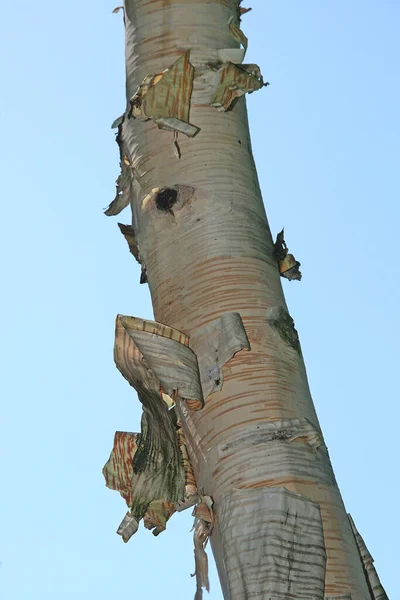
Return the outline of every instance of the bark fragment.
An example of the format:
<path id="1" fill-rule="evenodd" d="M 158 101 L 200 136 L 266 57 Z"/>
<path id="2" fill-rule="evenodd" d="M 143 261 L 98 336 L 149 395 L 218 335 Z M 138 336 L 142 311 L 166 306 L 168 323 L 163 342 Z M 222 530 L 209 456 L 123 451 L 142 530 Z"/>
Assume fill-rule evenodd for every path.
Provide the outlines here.
<path id="1" fill-rule="evenodd" d="M 140 518 L 134 514 L 132 508 L 135 504 L 135 495 L 140 494 L 140 484 L 135 471 L 135 457 L 139 447 L 142 442 L 141 435 L 137 433 L 116 432 L 114 439 L 114 445 L 109 459 L 103 469 L 103 474 L 106 481 L 106 486 L 119 492 L 131 510 L 126 514 L 117 531 L 126 543 L 137 530 Z M 180 460 L 183 467 L 184 477 L 184 494 L 181 500 L 174 504 L 163 499 L 150 500 L 143 517 L 144 526 L 152 531 L 155 536 L 165 530 L 167 521 L 176 511 L 180 512 L 194 505 L 198 500 L 197 486 L 187 451 L 185 437 L 181 428 L 175 431 L 180 452 Z"/>
<path id="2" fill-rule="evenodd" d="M 147 272 L 146 267 L 141 258 L 140 253 L 133 226 L 124 224 L 118 223 L 119 228 L 121 232 L 124 236 L 128 244 L 129 249 L 131 253 L 137 261 L 141 266 L 141 272 L 140 283 L 142 284 L 147 282 Z"/>
<path id="3" fill-rule="evenodd" d="M 239 7 L 239 11 L 240 17 L 248 12 L 252 10 L 252 8 L 249 8 Z"/>
<path id="4" fill-rule="evenodd" d="M 267 321 L 270 326 L 277 331 L 284 342 L 300 354 L 301 352 L 301 348 L 298 333 L 294 325 L 294 321 L 285 308 L 281 307 L 272 307 L 267 312 Z"/>
<path id="5" fill-rule="evenodd" d="M 129 510 L 122 521 L 117 530 L 117 534 L 122 536 L 121 537 L 126 544 L 129 540 L 136 532 L 138 530 L 139 524 L 136 518 L 132 516 Z"/>
<path id="6" fill-rule="evenodd" d="M 219 318 L 196 330 L 190 339 L 190 345 L 196 353 L 199 367 L 201 383 L 204 397 L 206 398 L 213 393 L 222 389 L 223 383 L 223 375 L 222 368 L 239 350 L 250 350 L 250 346 L 242 320 L 239 313 L 226 313 Z"/>
<path id="7" fill-rule="evenodd" d="M 103 469 L 103 474 L 106 481 L 106 486 L 120 492 L 130 510 L 125 516 L 117 531 L 126 543 L 137 530 L 140 520 L 143 516 L 145 527 L 149 529 L 154 529 L 153 534 L 157 535 L 165 529 L 166 522 L 175 511 L 174 504 L 164 500 L 154 499 L 151 493 L 142 516 L 135 511 L 135 498 L 141 495 L 140 487 L 141 483 L 135 472 L 135 459 L 142 440 L 140 433 L 116 432 L 114 439 L 114 445 L 109 459 Z"/>
<path id="8" fill-rule="evenodd" d="M 181 511 L 192 506 L 197 503 L 199 499 L 198 494 L 197 485 L 192 465 L 188 453 L 186 439 L 182 428 L 181 427 L 177 430 L 178 442 L 181 454 L 185 477 L 185 496 L 184 500 L 179 502 L 176 507 L 177 511 Z"/>
<path id="9" fill-rule="evenodd" d="M 221 111 L 226 111 L 230 109 L 236 99 L 247 93 L 251 93 L 262 88 L 265 85 L 259 67 L 253 64 L 249 65 L 238 65 L 228 62 L 219 71 L 219 80 L 217 88 L 211 101 L 211 105 Z"/>
<path id="10" fill-rule="evenodd" d="M 319 506 L 308 498 L 291 492 L 282 487 L 274 488 L 244 489 L 235 489 L 223 498 L 220 515 L 224 557 L 229 583 L 230 598 L 307 598 L 307 600 L 324 600 L 326 555 L 321 517 Z"/>
<path id="11" fill-rule="evenodd" d="M 134 228 L 130 225 L 125 225 L 121 223 L 118 223 L 118 227 L 125 238 L 128 244 L 129 249 L 132 255 L 133 255 L 139 264 L 141 261 L 139 249 L 135 235 Z"/>
<path id="12" fill-rule="evenodd" d="M 115 121 L 113 125 L 118 122 L 118 131 L 116 136 L 116 140 L 119 148 L 120 160 L 120 167 L 121 171 L 116 181 L 116 191 L 115 198 L 104 212 L 105 216 L 114 216 L 118 214 L 130 204 L 132 195 L 132 179 L 134 171 L 131 165 L 131 161 L 128 157 L 128 152 L 123 142 L 122 135 L 122 130 L 124 119 L 124 117 L 120 117 Z"/>
<path id="13" fill-rule="evenodd" d="M 289 280 L 301 280 L 302 275 L 299 269 L 301 263 L 297 261 L 293 255 L 289 254 L 287 245 L 284 239 L 284 228 L 282 231 L 278 233 L 274 247 L 274 256 L 278 263 L 281 277 L 283 277 Z"/>
<path id="14" fill-rule="evenodd" d="M 155 523 L 155 531 L 159 534 L 169 503 L 175 511 L 175 505 L 185 500 L 185 472 L 177 432 L 178 425 L 176 416 L 163 399 L 163 393 L 171 397 L 187 398 L 202 403 L 202 395 L 196 358 L 193 352 L 188 346 L 188 338 L 180 332 L 158 323 L 120 315 L 117 317 L 114 356 L 116 364 L 121 373 L 135 389 L 143 406 L 141 432 L 137 438 L 135 450 L 132 460 L 128 462 L 133 468 L 134 491 L 130 499 L 130 516 L 139 521 L 143 518 L 150 506 L 153 512 L 147 523 Z M 112 456 L 105 469 L 109 469 L 115 464 Z M 157 507 L 151 506 L 151 502 L 158 502 Z"/>
<path id="15" fill-rule="evenodd" d="M 168 69 L 158 75 L 147 75 L 130 101 L 131 108 L 128 114 L 128 118 L 132 117 L 147 121 L 151 119 L 157 124 L 159 128 L 183 133 L 189 137 L 193 137 L 200 129 L 189 123 L 190 102 L 193 86 L 194 69 L 189 60 L 190 51 L 188 50 Z"/>
<path id="16" fill-rule="evenodd" d="M 195 563 L 196 589 L 195 600 L 201 600 L 203 597 L 203 588 L 209 591 L 210 589 L 208 573 L 208 558 L 205 549 L 215 523 L 215 518 L 213 508 L 213 501 L 211 497 L 207 496 L 203 496 L 200 503 L 194 508 L 193 515 L 195 517 L 194 528 L 194 547 Z"/>
<path id="17" fill-rule="evenodd" d="M 228 25 L 232 35 L 236 41 L 237 41 L 243 46 L 245 53 L 247 50 L 248 44 L 248 40 L 247 38 L 238 25 L 236 25 L 233 21 L 233 16 L 231 16 L 228 21 Z"/>
<path id="18" fill-rule="evenodd" d="M 368 585 L 371 592 L 372 600 L 389 600 L 389 599 L 381 583 L 374 565 L 374 560 L 367 548 L 364 540 L 358 531 L 350 514 L 348 514 L 350 523 L 356 542 L 363 566 Z"/>

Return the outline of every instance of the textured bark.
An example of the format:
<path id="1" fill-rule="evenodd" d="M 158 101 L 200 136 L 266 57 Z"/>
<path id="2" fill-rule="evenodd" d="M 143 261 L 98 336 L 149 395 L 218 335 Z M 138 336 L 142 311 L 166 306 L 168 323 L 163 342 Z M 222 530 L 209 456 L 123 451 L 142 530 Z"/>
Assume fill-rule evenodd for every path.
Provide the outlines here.
<path id="1" fill-rule="evenodd" d="M 245 99 L 240 90 L 231 98 L 221 91 L 221 72 L 231 72 L 230 86 L 238 71 L 226 61 L 241 62 L 247 40 L 238 34 L 239 0 L 125 0 L 127 106 L 123 120 L 118 121 L 118 139 L 121 150 L 120 208 L 129 192 L 133 218 L 134 253 L 145 264 L 156 320 L 180 331 L 194 341 L 204 327 L 229 313 L 240 313 L 250 345 L 251 351 L 231 353 L 214 389 L 204 394 L 204 408 L 195 411 L 176 395 L 177 409 L 184 431 L 199 490 L 213 499 L 216 518 L 211 540 L 225 599 L 237 600 L 259 597 L 322 599 L 326 597 L 367 600 L 371 598 L 356 542 L 337 486 L 310 394 L 298 337 L 284 299 L 278 263 L 261 196 L 251 149 Z M 163 79 L 150 79 L 176 64 L 184 55 L 188 80 L 181 82 L 186 92 L 177 99 L 180 103 L 191 85 L 190 114 L 180 104 L 179 115 L 200 131 L 193 137 L 182 135 L 185 127 L 163 119 L 159 109 L 153 120 L 148 102 L 145 122 L 140 107 L 143 81 L 160 86 Z M 299 544 L 302 531 L 308 560 L 304 572 L 309 583 L 299 583 L 289 562 L 283 569 L 271 570 L 270 542 L 282 535 Z M 270 521 L 278 495 L 281 509 L 286 506 L 294 522 L 284 531 Z M 240 70 L 241 86 L 256 90 L 260 76 L 255 64 Z M 188 186 L 193 193 L 175 208 L 176 195 L 162 197 L 166 211 L 159 208 L 158 195 L 165 190 L 179 190 L 179 186 Z M 307 518 L 311 518 L 314 533 L 305 534 Z M 298 544 L 293 550 L 280 550 L 287 559 L 291 552 L 300 552 Z M 165 119 L 175 118 L 170 102 Z M 170 94 L 177 93 L 169 76 Z M 220 112 L 211 104 L 230 109 Z M 152 102 L 158 106 L 153 88 Z M 304 521 L 296 525 L 298 513 Z M 318 524 L 322 518 L 323 538 Z M 195 340 L 190 348 L 197 352 Z"/>

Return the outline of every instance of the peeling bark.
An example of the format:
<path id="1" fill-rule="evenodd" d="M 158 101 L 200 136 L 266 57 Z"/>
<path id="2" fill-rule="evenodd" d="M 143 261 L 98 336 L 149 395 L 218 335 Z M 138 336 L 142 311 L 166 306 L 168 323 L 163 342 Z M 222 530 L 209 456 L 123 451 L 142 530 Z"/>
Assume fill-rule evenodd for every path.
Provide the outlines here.
<path id="1" fill-rule="evenodd" d="M 133 530 L 152 502 L 166 501 L 179 508 L 189 475 L 182 462 L 177 431 L 182 428 L 195 480 L 194 487 L 212 499 L 214 521 L 210 537 L 225 599 L 236 600 L 258 597 L 291 600 L 334 599 L 370 600 L 370 592 L 357 546 L 332 469 L 309 390 L 299 339 L 282 293 L 281 278 L 300 279 L 299 264 L 289 252 L 282 236 L 274 246 L 265 212 L 251 150 L 244 94 L 264 86 L 257 65 L 242 65 L 248 41 L 239 26 L 241 8 L 239 0 L 194 3 L 190 0 L 173 2 L 125 0 L 127 94 L 128 110 L 117 123 L 121 160 L 121 174 L 116 201 L 107 214 L 116 214 L 129 196 L 135 241 L 146 269 L 156 323 L 122 317 L 117 322 L 115 357 L 118 368 L 138 392 L 144 410 L 139 445 L 133 464 L 142 491 L 134 500 L 133 516 L 125 519 L 124 529 Z M 205 532 L 199 527 L 196 543 L 204 567 Z M 147 518 L 159 528 L 164 526 L 162 509 Z M 208 585 L 205 575 L 197 585 L 197 599 Z M 191 190 L 189 199 L 178 201 L 184 190 Z M 177 131 L 184 133 L 176 149 Z M 224 110 L 218 114 L 211 103 Z"/>
<path id="2" fill-rule="evenodd" d="M 368 550 L 363 538 L 358 531 L 350 514 L 348 514 L 351 527 L 356 540 L 357 546 L 359 551 L 367 581 L 371 594 L 372 600 L 389 600 L 389 599 L 381 583 L 374 565 L 374 560 Z"/>
<path id="3" fill-rule="evenodd" d="M 225 497 L 220 511 L 223 534 L 224 560 L 228 574 L 229 584 L 229 598 L 258 598 L 324 600 L 325 569 L 326 557 L 320 508 L 308 498 L 288 492 L 285 488 L 236 489 Z"/>

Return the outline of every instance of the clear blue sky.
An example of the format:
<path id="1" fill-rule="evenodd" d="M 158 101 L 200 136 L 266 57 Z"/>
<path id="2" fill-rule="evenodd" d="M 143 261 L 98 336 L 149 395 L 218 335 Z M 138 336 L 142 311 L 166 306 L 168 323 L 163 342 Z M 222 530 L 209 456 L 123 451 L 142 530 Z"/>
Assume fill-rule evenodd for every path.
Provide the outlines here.
<path id="1" fill-rule="evenodd" d="M 1 163 L 2 211 L 0 239 L 2 262 L 1 326 L 2 410 L 0 447 L 2 488 L 0 499 L 0 595 L 2 600 L 104 600 L 117 597 L 174 600 L 192 599 L 194 588 L 190 513 L 174 517 L 161 537 L 142 530 L 126 546 L 114 532 L 126 510 L 122 499 L 104 486 L 101 469 L 109 454 L 115 430 L 138 431 L 141 408 L 133 392 L 114 367 L 112 356 L 115 314 L 152 317 L 147 286 L 139 286 L 139 269 L 119 232 L 116 220 L 101 213 L 113 197 L 119 158 L 110 125 L 124 108 L 124 68 L 122 16 L 110 14 L 117 2 L 2 2 L 0 32 L 2 73 L 1 108 Z M 302 263 L 303 281 L 284 284 L 290 309 L 300 334 L 312 391 L 344 499 L 369 547 L 391 600 L 400 599 L 398 572 L 399 416 L 399 180 L 400 5 L 398 0 L 275 0 L 248 0 L 254 10 L 243 18 L 243 28 L 249 38 L 248 62 L 257 62 L 272 86 L 248 97 L 254 151 L 264 198 L 273 233 L 285 226 L 288 245 Z M 222 599 L 214 571 L 210 600 Z M 131 215 L 126 210 L 119 219 L 128 224 Z"/>

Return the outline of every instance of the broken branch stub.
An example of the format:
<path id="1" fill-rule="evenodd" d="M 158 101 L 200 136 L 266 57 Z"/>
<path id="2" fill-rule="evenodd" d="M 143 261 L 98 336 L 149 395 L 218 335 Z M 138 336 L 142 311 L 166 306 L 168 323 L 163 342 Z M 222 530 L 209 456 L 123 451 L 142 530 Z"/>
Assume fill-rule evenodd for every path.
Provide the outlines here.
<path id="1" fill-rule="evenodd" d="M 274 245 L 274 256 L 278 263 L 280 275 L 289 280 L 296 280 L 301 281 L 302 275 L 299 269 L 301 263 L 297 261 L 293 255 L 288 253 L 288 248 L 284 239 L 284 229 L 277 234 L 276 241 Z"/>
<path id="2" fill-rule="evenodd" d="M 162 73 L 146 76 L 142 83 L 130 101 L 131 108 L 127 118 L 132 117 L 147 121 L 151 119 L 162 129 L 180 132 L 190 137 L 194 137 L 198 133 L 199 128 L 189 123 L 190 101 L 193 87 L 194 69 L 189 60 L 190 50 L 188 50 L 169 68 Z"/>
<path id="3" fill-rule="evenodd" d="M 256 65 L 238 65 L 228 62 L 219 71 L 219 81 L 215 92 L 210 104 L 218 110 L 222 112 L 230 109 L 236 99 L 247 93 L 251 93 L 265 86 L 259 67 Z"/>

